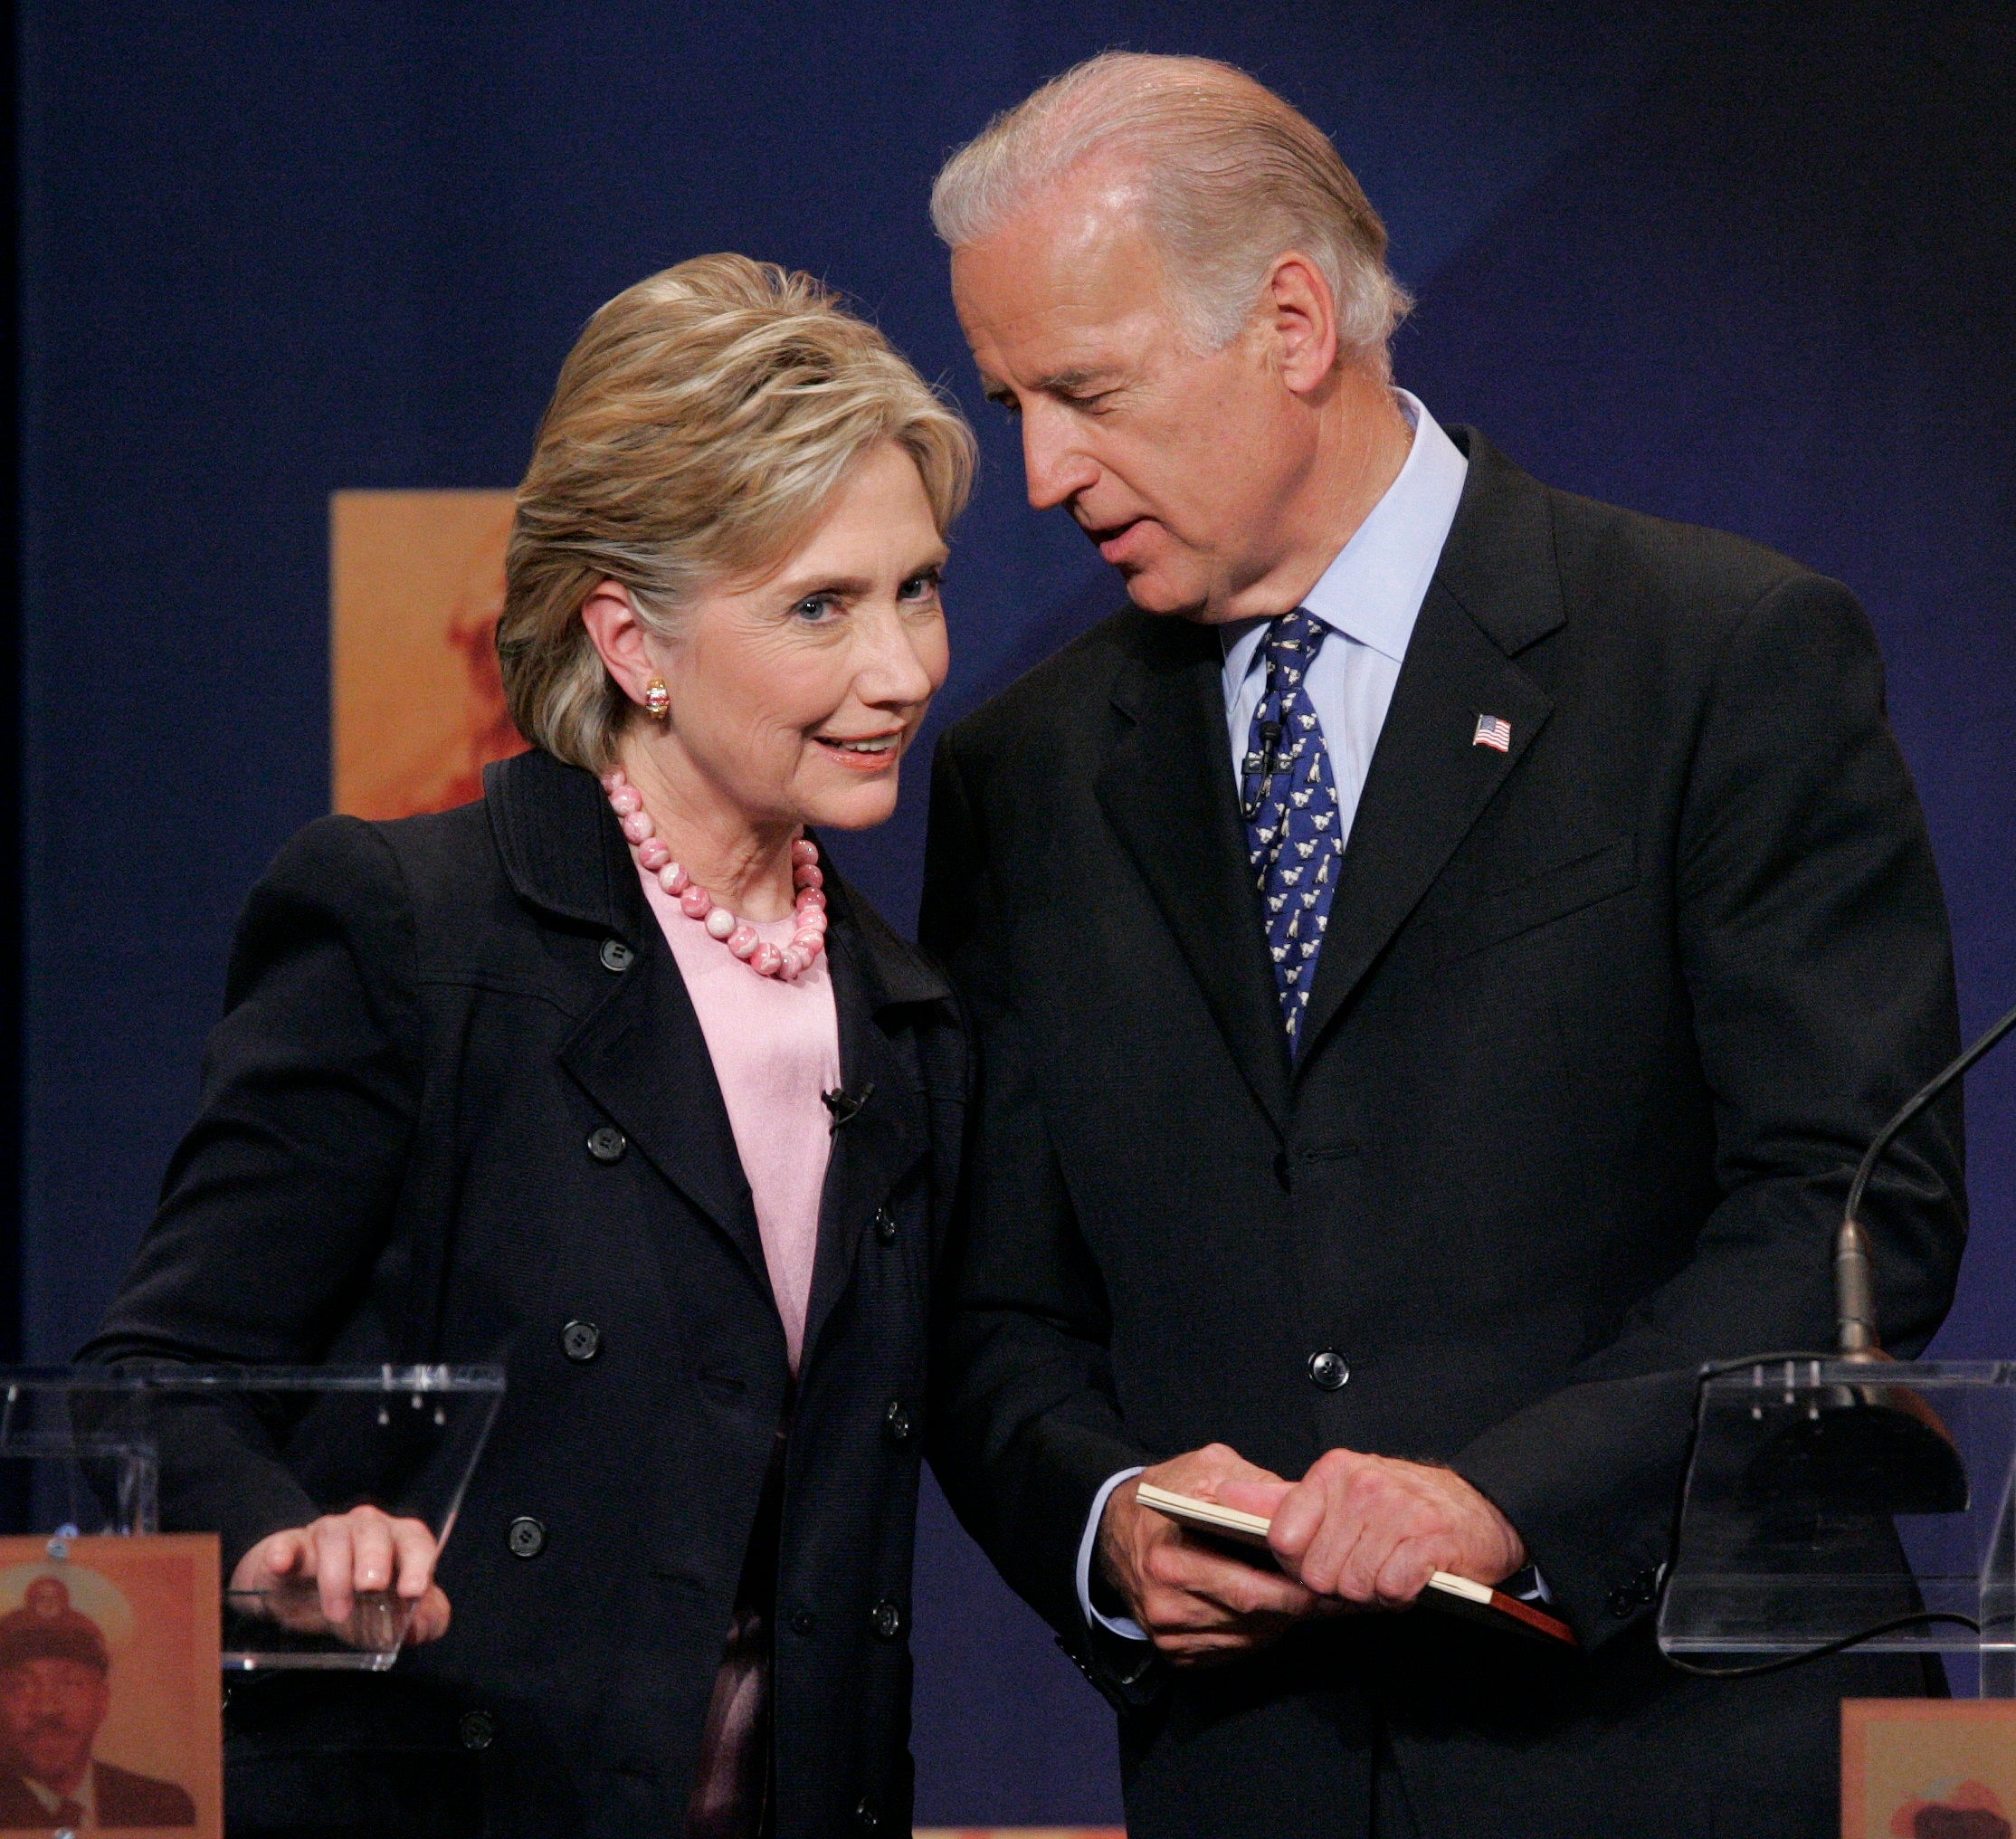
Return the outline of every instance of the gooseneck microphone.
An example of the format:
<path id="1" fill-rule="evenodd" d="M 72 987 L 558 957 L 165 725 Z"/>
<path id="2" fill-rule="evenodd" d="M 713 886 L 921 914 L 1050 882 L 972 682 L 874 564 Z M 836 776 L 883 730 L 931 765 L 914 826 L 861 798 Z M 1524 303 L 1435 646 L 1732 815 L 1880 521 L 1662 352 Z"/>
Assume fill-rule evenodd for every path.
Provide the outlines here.
<path id="1" fill-rule="evenodd" d="M 1838 1362 L 1863 1367 L 1868 1380 L 1813 1385 L 1793 1422 L 1767 1435 L 1745 1465 L 1740 1492 L 1760 1531 L 1812 1555 L 1845 1528 L 1851 1533 L 1889 1515 L 1956 1514 L 1971 1505 L 1968 1470 L 1951 1432 L 1920 1393 L 1899 1381 L 1908 1369 L 1899 1364 L 1879 1379 L 1888 1361 L 1878 1332 L 1871 1243 L 1860 1212 L 1872 1173 L 1902 1131 L 2016 1028 L 2016 1010 L 2011 1010 L 1910 1098 L 1872 1139 L 1852 1177 L 1834 1248 Z M 1772 1673 L 1856 1647 L 1880 1636 L 1923 1625 L 1944 1622 L 1982 1634 L 1982 1622 L 1958 1612 L 1919 1607 L 1788 1655 L 1736 1668 L 1702 1667 L 1669 1653 L 1667 1663 L 1686 1672 L 1730 1681 Z M 1795 1368 L 1820 1360 L 1813 1355 L 1767 1355 L 1704 1367 L 1703 1380 L 1745 1368 L 1785 1368 L 1788 1405 Z"/>
<path id="2" fill-rule="evenodd" d="M 1966 1468 L 1951 1434 L 1924 1397 L 1906 1384 L 1888 1381 L 1826 1386 L 1796 1422 L 1759 1449 L 1746 1477 L 1753 1499 L 1804 1503 L 1807 1508 L 1850 1513 L 1941 1513 L 1964 1510 L 1970 1499 Z M 1838 1360 L 1870 1367 L 1870 1378 L 1890 1362 L 1878 1334 L 1872 1246 L 1860 1215 L 1870 1176 L 1902 1131 L 2016 1027 L 2013 1009 L 1910 1098 L 1874 1137 L 1855 1171 L 1833 1249 Z"/>
<path id="3" fill-rule="evenodd" d="M 1854 1175 L 1836 1240 L 1834 1256 L 1839 1358 L 1852 1361 L 1876 1361 L 1884 1358 L 1876 1327 L 1870 1243 L 1859 1217 L 1864 1195 L 1872 1172 L 1899 1134 L 2016 1026 L 2016 1009 L 2012 1009 L 1907 1101 L 1872 1139 Z"/>

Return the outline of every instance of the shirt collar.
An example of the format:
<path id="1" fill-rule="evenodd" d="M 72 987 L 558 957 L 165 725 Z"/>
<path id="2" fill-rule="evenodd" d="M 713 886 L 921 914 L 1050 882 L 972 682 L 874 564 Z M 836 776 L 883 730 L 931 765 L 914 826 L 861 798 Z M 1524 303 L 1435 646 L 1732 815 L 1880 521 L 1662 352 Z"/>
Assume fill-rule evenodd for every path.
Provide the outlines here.
<path id="1" fill-rule="evenodd" d="M 1394 390 L 1396 401 L 1414 431 L 1401 472 L 1301 603 L 1327 626 L 1401 663 L 1461 496 L 1469 462 L 1419 400 L 1406 390 Z M 1250 665 L 1259 650 L 1258 634 L 1267 621 L 1241 622 L 1222 628 L 1229 666 Z"/>
<path id="2" fill-rule="evenodd" d="M 95 1825 L 95 1761 L 87 1763 L 84 1773 L 76 1788 L 69 1796 L 62 1796 L 36 1778 L 24 1775 L 21 1779 L 50 1815 L 54 1815 L 67 1797 L 83 1810 L 78 1825 L 87 1826 Z"/>

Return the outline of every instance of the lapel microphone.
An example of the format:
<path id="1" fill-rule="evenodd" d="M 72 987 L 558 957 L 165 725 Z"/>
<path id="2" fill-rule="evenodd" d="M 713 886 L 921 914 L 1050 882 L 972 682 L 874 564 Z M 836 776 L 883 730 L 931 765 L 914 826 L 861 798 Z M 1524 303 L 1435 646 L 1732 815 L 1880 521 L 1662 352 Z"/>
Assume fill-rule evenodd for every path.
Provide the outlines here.
<path id="1" fill-rule="evenodd" d="M 848 1093 L 842 1087 L 822 1092 L 822 1102 L 831 1114 L 830 1134 L 836 1134 L 842 1126 L 851 1121 L 869 1101 L 876 1089 L 873 1081 L 869 1081 L 858 1094 Z"/>
<path id="2" fill-rule="evenodd" d="M 1260 777 L 1259 788 L 1250 800 L 1242 800 L 1242 815 L 1250 822 L 1257 816 L 1271 788 L 1272 781 L 1282 767 L 1280 749 L 1282 729 L 1279 721 L 1267 721 L 1260 725 L 1261 748 L 1257 762 Z"/>

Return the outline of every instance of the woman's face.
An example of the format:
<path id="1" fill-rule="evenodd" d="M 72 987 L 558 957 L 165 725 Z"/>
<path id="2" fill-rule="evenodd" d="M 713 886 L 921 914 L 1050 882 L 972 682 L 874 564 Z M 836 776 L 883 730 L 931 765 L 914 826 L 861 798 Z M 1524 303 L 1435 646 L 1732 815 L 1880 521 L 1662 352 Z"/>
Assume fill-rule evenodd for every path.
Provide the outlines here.
<path id="1" fill-rule="evenodd" d="M 889 442 L 862 454 L 807 538 L 776 571 L 762 580 L 731 579 L 704 593 L 684 611 L 677 638 L 646 644 L 671 694 L 667 723 L 639 717 L 633 730 L 661 771 L 679 781 L 695 775 L 752 824 L 799 823 L 849 829 L 881 824 L 896 808 L 899 765 L 947 671 L 948 651 L 938 577 L 946 556 L 917 466 L 902 447 Z"/>

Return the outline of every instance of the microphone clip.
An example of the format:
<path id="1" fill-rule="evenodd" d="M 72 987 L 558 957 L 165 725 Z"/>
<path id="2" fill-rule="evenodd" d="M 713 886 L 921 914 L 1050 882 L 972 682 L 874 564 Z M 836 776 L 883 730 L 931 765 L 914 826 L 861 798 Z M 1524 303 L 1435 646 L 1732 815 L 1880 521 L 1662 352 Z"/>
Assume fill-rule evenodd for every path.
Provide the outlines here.
<path id="1" fill-rule="evenodd" d="M 869 1081 L 858 1094 L 847 1092 L 842 1087 L 822 1092 L 822 1101 L 831 1115 L 830 1134 L 836 1134 L 842 1126 L 851 1121 L 870 1101 L 876 1088 L 873 1081 Z"/>

